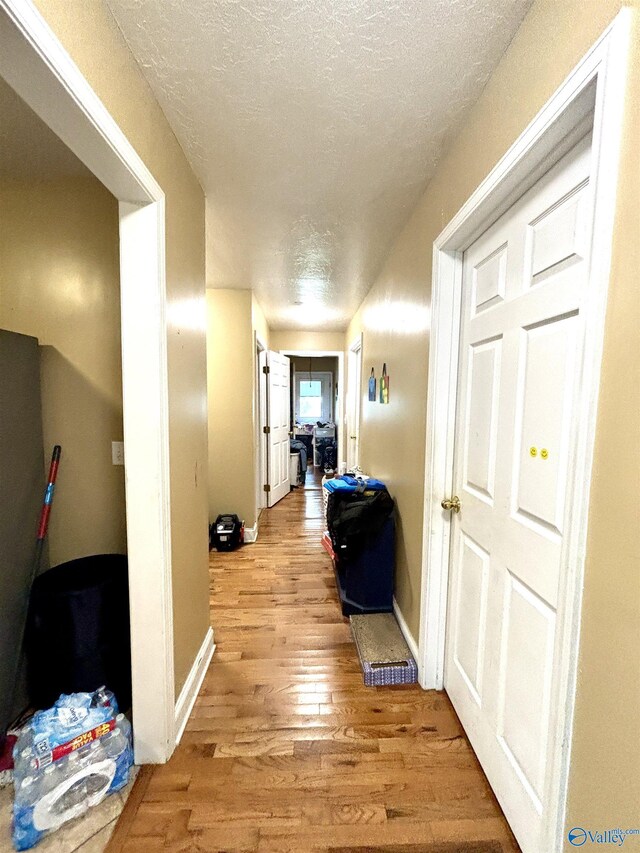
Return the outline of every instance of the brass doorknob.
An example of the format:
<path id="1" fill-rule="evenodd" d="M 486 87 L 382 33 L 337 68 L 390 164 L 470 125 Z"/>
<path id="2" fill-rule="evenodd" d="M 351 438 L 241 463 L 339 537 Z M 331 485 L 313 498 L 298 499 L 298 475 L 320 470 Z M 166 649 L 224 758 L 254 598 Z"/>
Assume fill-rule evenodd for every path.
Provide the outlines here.
<path id="1" fill-rule="evenodd" d="M 441 506 L 443 509 L 452 511 L 456 513 L 460 512 L 461 506 L 458 496 L 454 496 L 450 499 L 443 499 L 441 502 Z"/>

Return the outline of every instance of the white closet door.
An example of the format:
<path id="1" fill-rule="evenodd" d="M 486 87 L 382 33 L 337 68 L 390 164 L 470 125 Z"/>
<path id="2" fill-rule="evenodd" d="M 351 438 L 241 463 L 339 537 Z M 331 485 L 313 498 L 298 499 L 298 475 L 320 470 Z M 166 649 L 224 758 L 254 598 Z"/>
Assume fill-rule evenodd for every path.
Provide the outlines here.
<path id="1" fill-rule="evenodd" d="M 268 351 L 268 387 L 269 437 L 269 479 L 268 506 L 272 506 L 290 492 L 289 464 L 290 446 L 289 428 L 290 422 L 290 360 L 274 351 Z"/>
<path id="2" fill-rule="evenodd" d="M 567 493 L 568 468 L 575 430 L 574 402 L 579 387 L 582 359 L 582 305 L 586 283 L 592 214 L 589 186 L 591 143 L 587 136 L 467 250 L 464 257 L 460 362 L 454 484 L 462 509 L 453 517 L 445 679 L 445 687 L 524 853 L 542 853 L 541 821 L 548 804 L 551 738 L 559 712 L 554 701 L 556 678 L 561 666 L 556 645 L 557 599 L 563 568 L 562 560 L 566 510 L 573 497 Z"/>

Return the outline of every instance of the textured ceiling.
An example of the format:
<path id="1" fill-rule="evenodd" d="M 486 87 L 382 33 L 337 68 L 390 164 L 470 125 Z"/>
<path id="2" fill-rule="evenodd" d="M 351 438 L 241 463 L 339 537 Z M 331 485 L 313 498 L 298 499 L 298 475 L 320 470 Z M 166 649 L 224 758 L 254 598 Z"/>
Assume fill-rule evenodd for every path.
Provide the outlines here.
<path id="1" fill-rule="evenodd" d="M 89 176 L 91 173 L 71 151 L 30 108 L 0 76 L 0 177 L 5 178 L 34 179 L 38 180 L 74 176 Z"/>
<path id="2" fill-rule="evenodd" d="M 532 0 L 106 0 L 194 168 L 207 195 L 207 284 L 211 287 L 254 288 L 273 328 L 344 328 L 371 285 L 390 246 L 418 200 L 447 141 L 459 125 L 465 110 L 475 101 L 531 4 Z"/>

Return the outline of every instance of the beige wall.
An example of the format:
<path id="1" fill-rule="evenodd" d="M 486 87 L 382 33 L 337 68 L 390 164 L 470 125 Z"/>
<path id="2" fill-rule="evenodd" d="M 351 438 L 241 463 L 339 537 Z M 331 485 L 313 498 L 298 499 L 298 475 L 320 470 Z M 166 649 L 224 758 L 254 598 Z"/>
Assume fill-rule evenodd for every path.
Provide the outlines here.
<path id="1" fill-rule="evenodd" d="M 52 565 L 89 554 L 126 552 L 124 468 L 111 465 L 111 440 L 122 440 L 118 205 L 115 198 L 96 180 L 90 177 L 58 179 L 46 182 L 2 181 L 0 188 L 0 322 L 2 328 L 37 337 L 41 346 L 41 378 L 44 446 L 43 487 L 53 444 L 62 445 L 62 456 L 48 536 L 50 561 Z"/>
<path id="2" fill-rule="evenodd" d="M 208 326 L 207 351 L 209 394 L 209 517 L 212 522 L 219 513 L 235 513 L 244 519 L 247 527 L 253 526 L 256 520 L 255 433 L 253 416 L 255 363 L 253 339 L 252 294 L 247 290 L 224 289 L 214 290 L 208 289 L 207 294 Z"/>
<path id="3" fill-rule="evenodd" d="M 378 374 L 384 360 L 390 373 L 391 404 L 386 406 L 362 402 L 361 450 L 363 467 L 386 480 L 398 501 L 399 529 L 396 593 L 402 611 L 414 636 L 418 636 L 419 618 L 426 401 L 432 244 L 435 238 L 621 8 L 620 0 L 537 0 L 528 15 L 392 249 L 381 274 L 351 324 L 345 340 L 347 346 L 361 329 L 364 334 L 363 383 L 374 365 Z M 639 789 L 639 622 L 640 588 L 637 504 L 640 425 L 638 421 L 638 201 L 640 190 L 638 175 L 640 76 L 638 3 L 634 1 L 633 67 L 626 101 L 629 107 L 616 231 L 614 266 L 611 280 L 598 421 L 580 649 L 579 675 L 567 823 L 604 827 L 636 825 Z"/>
<path id="4" fill-rule="evenodd" d="M 204 195 L 176 139 L 104 3 L 99 0 L 35 0 L 39 10 L 164 190 L 166 197 L 167 290 L 171 498 L 173 598 L 176 691 L 182 687 L 209 625 L 207 523 L 207 413 L 206 390 Z"/>
<path id="5" fill-rule="evenodd" d="M 321 357 L 311 356 L 311 367 L 312 371 L 322 371 L 331 373 L 337 376 L 338 366 L 338 359 L 334 356 Z M 291 362 L 294 366 L 297 373 L 304 373 L 309 371 L 309 357 L 305 356 L 301 356 L 291 358 Z"/>
<path id="6" fill-rule="evenodd" d="M 293 351 L 344 351 L 344 334 L 340 332 L 315 332 L 303 330 L 271 330 L 271 349 L 278 351 L 284 350 Z"/>

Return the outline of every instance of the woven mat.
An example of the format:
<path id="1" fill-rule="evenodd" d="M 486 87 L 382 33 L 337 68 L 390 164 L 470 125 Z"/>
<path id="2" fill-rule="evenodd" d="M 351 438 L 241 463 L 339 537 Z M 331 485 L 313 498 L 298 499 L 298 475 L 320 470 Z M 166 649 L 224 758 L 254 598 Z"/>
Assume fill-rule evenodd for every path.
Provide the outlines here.
<path id="1" fill-rule="evenodd" d="M 365 661 L 371 664 L 390 664 L 403 662 L 411 658 L 411 653 L 403 636 L 393 613 L 383 613 L 379 614 L 355 615 L 350 617 L 352 631 L 358 650 L 361 661 Z"/>

